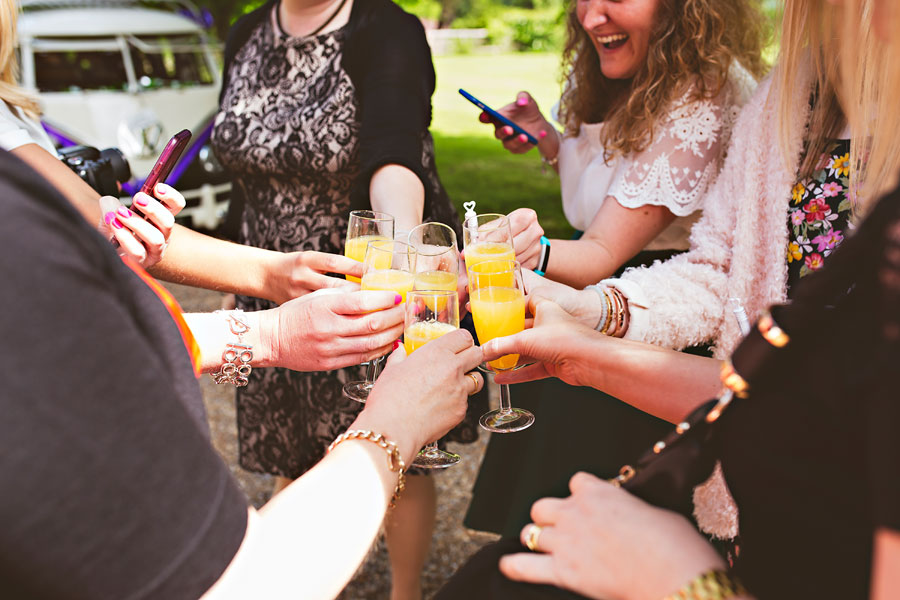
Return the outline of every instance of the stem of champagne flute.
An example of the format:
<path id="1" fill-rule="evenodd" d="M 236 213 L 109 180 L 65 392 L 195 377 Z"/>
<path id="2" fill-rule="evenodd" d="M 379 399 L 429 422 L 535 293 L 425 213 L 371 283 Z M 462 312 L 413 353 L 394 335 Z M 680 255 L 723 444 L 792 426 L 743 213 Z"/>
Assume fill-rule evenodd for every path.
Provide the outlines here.
<path id="1" fill-rule="evenodd" d="M 511 414 L 512 410 L 510 397 L 509 386 L 508 384 L 500 384 L 500 414 L 505 415 Z"/>
<path id="2" fill-rule="evenodd" d="M 423 450 L 423 453 L 430 455 L 437 453 L 438 449 L 437 440 L 426 445 Z"/>
<path id="3" fill-rule="evenodd" d="M 381 371 L 383 356 L 372 360 L 367 363 L 366 376 L 366 387 L 372 387 L 374 383 Z"/>

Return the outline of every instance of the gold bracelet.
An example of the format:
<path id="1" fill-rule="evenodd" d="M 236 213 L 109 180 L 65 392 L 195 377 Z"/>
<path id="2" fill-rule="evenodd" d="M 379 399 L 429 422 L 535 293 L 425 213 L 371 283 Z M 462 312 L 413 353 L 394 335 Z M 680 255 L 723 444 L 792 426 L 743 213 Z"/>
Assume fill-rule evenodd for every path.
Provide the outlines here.
<path id="1" fill-rule="evenodd" d="M 603 288 L 603 294 L 606 304 L 606 319 L 603 326 L 599 333 L 606 335 L 609 327 L 612 321 L 612 301 L 610 295 L 609 288 Z"/>
<path id="2" fill-rule="evenodd" d="M 616 323 L 616 327 L 614 331 L 617 335 L 617 337 L 624 337 L 626 330 L 625 325 L 627 321 L 627 301 L 620 291 L 614 287 L 610 287 L 611 291 L 615 297 L 617 306 Z"/>
<path id="3" fill-rule="evenodd" d="M 733 577 L 726 571 L 714 569 L 700 574 L 685 585 L 675 593 L 667 596 L 662 600 L 722 600 L 748 594 L 746 589 L 739 580 Z"/>
<path id="4" fill-rule="evenodd" d="M 758 329 L 763 337 L 768 343 L 777 348 L 781 348 L 789 343 L 790 337 L 777 324 L 774 320 L 771 314 L 767 310 L 760 318 L 757 324 Z"/>
<path id="5" fill-rule="evenodd" d="M 329 446 L 326 452 L 330 452 L 341 443 L 349 439 L 361 439 L 373 442 L 383 449 L 388 455 L 388 462 L 389 470 L 398 472 L 398 481 L 394 492 L 390 501 L 389 508 L 393 509 L 405 487 L 405 474 L 406 466 L 395 443 L 388 440 L 382 435 L 368 430 L 348 430 L 336 438 Z"/>

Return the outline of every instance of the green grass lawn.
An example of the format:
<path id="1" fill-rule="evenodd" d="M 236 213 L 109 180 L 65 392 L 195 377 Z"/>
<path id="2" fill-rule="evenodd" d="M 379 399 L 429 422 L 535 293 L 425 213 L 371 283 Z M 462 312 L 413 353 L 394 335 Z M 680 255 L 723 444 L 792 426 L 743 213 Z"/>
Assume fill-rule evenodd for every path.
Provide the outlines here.
<path id="1" fill-rule="evenodd" d="M 560 95 L 559 72 L 559 54 L 518 53 L 514 54 L 436 56 L 437 87 L 433 100 L 434 114 L 432 130 L 435 139 L 437 164 L 442 181 L 462 215 L 462 202 L 477 201 L 477 211 L 507 213 L 519 207 L 535 208 L 548 237 L 569 237 L 572 231 L 562 214 L 558 178 L 552 170 L 543 173 L 537 151 L 533 150 L 524 155 L 512 155 L 493 136 L 493 128 L 478 121 L 479 110 L 457 93 L 458 88 L 465 89 L 492 107 L 497 108 L 515 100 L 516 93 L 521 90 L 529 91 L 547 115 Z"/>

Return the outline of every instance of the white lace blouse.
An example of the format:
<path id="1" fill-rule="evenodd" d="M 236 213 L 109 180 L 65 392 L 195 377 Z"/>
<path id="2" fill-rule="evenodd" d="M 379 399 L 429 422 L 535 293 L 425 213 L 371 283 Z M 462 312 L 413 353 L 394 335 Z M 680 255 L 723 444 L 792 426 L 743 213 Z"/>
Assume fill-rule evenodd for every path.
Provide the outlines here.
<path id="1" fill-rule="evenodd" d="M 703 197 L 719 171 L 731 133 L 731 129 L 741 106 L 749 97 L 755 87 L 755 82 L 750 74 L 737 64 L 731 70 L 728 84 L 716 98 L 689 102 L 687 94 L 674 103 L 668 118 L 657 127 L 652 143 L 641 153 L 613 158 L 606 162 L 599 136 L 604 123 L 582 125 L 577 137 L 564 136 L 560 147 L 558 164 L 564 212 L 570 224 L 582 232 L 590 225 L 606 198 L 611 197 L 624 207 L 635 208 L 646 205 L 666 206 L 676 217 L 675 221 L 646 246 L 648 250 L 687 249 L 690 228 L 699 216 Z"/>

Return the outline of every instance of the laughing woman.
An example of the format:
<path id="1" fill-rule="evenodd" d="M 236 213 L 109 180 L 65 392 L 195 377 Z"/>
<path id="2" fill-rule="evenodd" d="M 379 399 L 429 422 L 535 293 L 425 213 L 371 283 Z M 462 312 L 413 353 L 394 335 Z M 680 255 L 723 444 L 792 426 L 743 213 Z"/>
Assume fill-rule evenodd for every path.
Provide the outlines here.
<path id="1" fill-rule="evenodd" d="M 545 161 L 559 169 L 563 207 L 570 224 L 585 233 L 580 239 L 552 241 L 521 243 L 537 225 L 535 211 L 520 210 L 511 215 L 518 257 L 524 267 L 542 270 L 547 278 L 583 286 L 614 274 L 620 267 L 649 264 L 687 249 L 689 231 L 701 212 L 701 201 L 720 169 L 736 115 L 764 68 L 759 54 L 765 27 L 753 0 L 627 0 L 619 2 L 576 0 L 570 8 L 564 66 L 569 74 L 559 113 L 566 130 L 559 135 L 526 92 L 500 111 L 539 138 L 538 149 Z M 604 394 L 547 382 L 530 385 L 516 393 L 520 403 L 540 417 L 530 431 L 491 439 L 466 522 L 471 527 L 513 535 L 527 519 L 528 509 L 536 497 L 565 493 L 568 475 L 578 469 L 611 474 L 625 459 L 644 448 L 665 431 L 668 425 Z M 511 152 L 527 151 L 532 147 L 499 125 L 494 132 Z M 572 414 L 578 414 L 578 423 L 592 428 L 590 436 L 572 423 Z"/>

